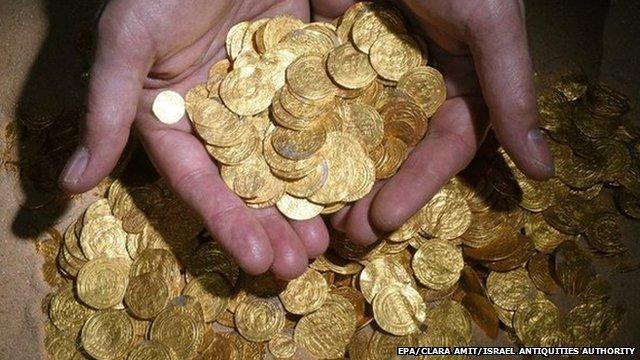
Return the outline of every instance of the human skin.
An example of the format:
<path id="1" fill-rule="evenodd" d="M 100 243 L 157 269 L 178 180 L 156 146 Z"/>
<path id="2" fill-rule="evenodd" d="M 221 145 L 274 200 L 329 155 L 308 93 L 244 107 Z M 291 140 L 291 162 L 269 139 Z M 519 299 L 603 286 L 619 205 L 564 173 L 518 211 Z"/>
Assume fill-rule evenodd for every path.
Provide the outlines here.
<path id="1" fill-rule="evenodd" d="M 535 92 L 533 84 L 532 64 L 528 49 L 523 2 L 515 0 L 403 0 L 405 13 L 413 18 L 430 41 L 432 57 L 437 60 L 446 82 L 447 100 L 430 121 L 427 136 L 412 152 L 397 174 L 387 181 L 378 183 L 368 196 L 351 206 L 345 208 L 332 217 L 332 225 L 339 230 L 346 232 L 351 240 L 361 244 L 371 244 L 382 232 L 393 231 L 417 211 L 453 176 L 469 164 L 490 127 L 502 145 L 520 169 L 531 178 L 539 180 L 550 178 L 554 172 L 553 161 L 547 144 L 538 127 Z"/>
<path id="2" fill-rule="evenodd" d="M 151 113 L 151 103 L 159 92 L 170 89 L 184 94 L 192 87 L 205 81 L 210 66 L 226 56 L 223 43 L 228 29 L 237 22 L 288 13 L 304 20 L 327 20 L 340 15 L 353 2 L 345 0 L 266 0 L 221 1 L 199 0 L 111 0 L 99 21 L 96 59 L 91 72 L 85 131 L 80 145 L 61 174 L 60 186 L 69 192 L 78 193 L 91 189 L 112 170 L 124 148 L 132 125 L 136 126 L 146 150 L 157 169 L 181 198 L 200 215 L 206 227 L 247 273 L 258 274 L 270 270 L 278 277 L 290 279 L 304 272 L 309 260 L 325 252 L 329 241 L 327 229 L 320 217 L 305 221 L 288 221 L 274 208 L 250 209 L 224 185 L 217 167 L 193 132 L 186 117 L 174 125 L 161 124 Z M 446 80 L 448 99 L 431 121 L 428 135 L 414 150 L 397 175 L 387 181 L 378 183 L 367 197 L 335 214 L 331 220 L 334 227 L 347 233 L 353 241 L 364 244 L 374 242 L 379 232 L 393 230 L 420 208 L 449 179 L 468 164 L 491 124 L 499 140 L 520 168 L 534 179 L 545 179 L 553 174 L 552 160 L 547 146 L 538 131 L 530 60 L 527 47 L 522 2 L 507 0 L 407 0 L 403 3 L 406 14 L 417 20 L 432 46 L 431 56 L 437 59 Z"/>

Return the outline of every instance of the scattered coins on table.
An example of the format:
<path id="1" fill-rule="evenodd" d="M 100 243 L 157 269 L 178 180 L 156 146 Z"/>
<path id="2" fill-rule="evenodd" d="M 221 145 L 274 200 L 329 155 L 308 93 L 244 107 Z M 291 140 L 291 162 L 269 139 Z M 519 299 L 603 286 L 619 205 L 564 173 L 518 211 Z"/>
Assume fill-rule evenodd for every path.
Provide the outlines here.
<path id="1" fill-rule="evenodd" d="M 407 157 L 410 148 L 416 145 L 426 134 L 429 119 L 445 101 L 446 91 L 443 76 L 435 68 L 427 66 L 428 54 L 423 41 L 409 32 L 399 11 L 392 7 L 368 3 L 358 3 L 335 23 L 304 23 L 287 15 L 236 24 L 229 31 L 226 43 L 228 57 L 211 66 L 207 83 L 195 87 L 186 94 L 186 108 L 195 131 L 219 166 L 222 177 L 228 187 L 251 207 L 258 208 L 274 206 L 289 219 L 303 220 L 338 211 L 346 204 L 360 199 L 369 193 L 375 181 L 393 176 Z"/>
<path id="2" fill-rule="evenodd" d="M 44 257 L 43 276 L 56 290 L 42 302 L 50 321 L 45 325 L 45 346 L 51 359 L 395 359 L 397 346 L 455 347 L 474 344 L 474 326 L 493 339 L 502 331 L 518 346 L 600 346 L 613 338 L 625 312 L 615 304 L 607 278 L 595 270 L 603 261 L 616 272 L 635 269 L 620 232 L 620 222 L 640 218 L 640 130 L 625 117 L 630 105 L 625 96 L 604 85 L 590 83 L 572 73 L 543 86 L 538 101 L 541 126 L 554 154 L 557 176 L 544 182 L 527 179 L 491 137 L 468 167 L 446 184 L 421 210 L 398 229 L 369 246 L 354 245 L 344 234 L 331 230 L 330 250 L 315 259 L 301 277 L 287 282 L 269 275 L 251 276 L 245 274 L 161 180 L 132 188 L 115 179 L 105 197 L 94 202 L 60 235 L 52 230 L 50 238 L 36 243 Z M 395 10 L 368 3 L 357 3 L 333 26 L 329 24 L 304 24 L 286 16 L 235 25 L 228 34 L 227 49 L 233 62 L 214 65 L 207 85 L 191 92 L 186 101 L 195 127 L 216 159 L 222 163 L 221 173 L 232 189 L 254 206 L 277 205 L 287 216 L 300 219 L 334 209 L 366 192 L 364 184 L 394 172 L 412 145 L 422 137 L 426 118 L 432 113 L 431 96 L 419 90 L 428 86 L 422 75 L 435 71 L 423 66 L 425 50 L 417 51 Z M 307 85 L 288 80 L 289 69 L 303 66 Z M 409 57 L 389 68 L 387 57 L 415 50 Z M 298 117 L 279 106 L 294 101 Z M 286 67 L 278 57 L 294 56 Z M 371 98 L 386 103 L 379 110 Z M 559 297 L 571 307 L 558 307 Z M 322 64 L 327 74 L 315 73 Z M 334 63 L 331 59 L 338 56 L 346 58 Z M 605 193 L 613 193 L 614 205 Z"/>

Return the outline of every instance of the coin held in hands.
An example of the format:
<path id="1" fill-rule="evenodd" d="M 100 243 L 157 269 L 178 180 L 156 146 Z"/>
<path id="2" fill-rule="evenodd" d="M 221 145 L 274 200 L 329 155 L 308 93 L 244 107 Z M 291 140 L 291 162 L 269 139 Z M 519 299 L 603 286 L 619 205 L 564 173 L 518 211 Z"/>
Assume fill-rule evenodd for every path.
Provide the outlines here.
<path id="1" fill-rule="evenodd" d="M 152 106 L 152 110 L 157 119 L 164 124 L 176 124 L 185 114 L 185 102 L 183 98 L 178 92 L 167 90 L 159 93 L 155 99 Z"/>

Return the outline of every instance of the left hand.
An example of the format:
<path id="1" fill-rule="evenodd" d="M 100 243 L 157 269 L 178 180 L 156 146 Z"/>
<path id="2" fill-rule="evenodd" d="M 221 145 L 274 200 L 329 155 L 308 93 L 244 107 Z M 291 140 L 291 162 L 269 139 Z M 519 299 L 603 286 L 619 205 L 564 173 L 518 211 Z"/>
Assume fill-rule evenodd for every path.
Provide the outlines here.
<path id="1" fill-rule="evenodd" d="M 397 174 L 391 178 L 376 185 L 370 194 L 356 203 L 343 209 L 332 217 L 332 223 L 335 228 L 346 233 L 351 240 L 361 244 L 373 243 L 379 236 L 379 231 L 388 232 L 396 229 L 427 203 L 443 185 L 470 163 L 490 126 L 503 147 L 522 171 L 531 178 L 539 180 L 551 177 L 554 171 L 552 158 L 547 144 L 539 131 L 531 60 L 528 49 L 523 2 L 518 0 L 403 0 L 405 15 L 417 21 L 430 46 L 430 58 L 435 59 L 444 76 L 447 90 L 447 99 L 437 113 L 431 118 L 427 135 L 413 150 Z M 343 12 L 350 1 L 341 1 Z"/>

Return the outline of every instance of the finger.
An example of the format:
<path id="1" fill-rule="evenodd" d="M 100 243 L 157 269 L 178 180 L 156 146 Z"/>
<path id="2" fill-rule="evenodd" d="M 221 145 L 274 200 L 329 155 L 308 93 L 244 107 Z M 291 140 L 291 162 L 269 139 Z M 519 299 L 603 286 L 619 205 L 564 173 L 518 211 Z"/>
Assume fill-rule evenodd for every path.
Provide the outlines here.
<path id="1" fill-rule="evenodd" d="M 346 232 L 349 239 L 357 244 L 365 246 L 369 245 L 375 242 L 380 236 L 379 232 L 375 230 L 373 222 L 370 216 L 370 209 L 377 193 L 384 186 L 384 182 L 378 182 L 367 196 L 361 199 L 354 204 L 346 217 Z"/>
<path id="2" fill-rule="evenodd" d="M 293 279 L 302 274 L 305 270 L 308 264 L 308 259 L 304 245 L 292 227 L 274 207 L 263 209 L 256 209 L 251 211 L 259 221 L 269 238 L 273 252 L 273 262 L 270 270 L 279 278 L 286 279 Z"/>
<path id="3" fill-rule="evenodd" d="M 81 143 L 68 161 L 59 179 L 61 187 L 70 192 L 77 193 L 86 191 L 93 187 L 112 170 L 119 158 L 127 142 L 130 126 L 135 116 L 137 105 L 143 82 L 150 68 L 153 55 L 152 43 L 143 37 L 145 33 L 136 24 L 122 23 L 126 16 L 121 16 L 118 9 L 108 5 L 100 21 L 96 57 L 92 68 L 88 95 L 86 121 Z"/>
<path id="4" fill-rule="evenodd" d="M 480 94 L 481 90 L 474 66 L 472 57 L 465 55 L 454 55 L 444 50 L 435 44 L 431 44 L 429 51 L 431 57 L 438 59 L 439 69 L 444 76 L 447 98 L 452 98 L 464 96 Z"/>
<path id="5" fill-rule="evenodd" d="M 518 1 L 503 1 L 499 2 L 486 2 L 483 11 L 476 11 L 477 16 L 472 17 L 469 24 L 468 40 L 492 122 L 497 138 L 519 167 L 529 176 L 536 179 L 545 179 L 553 176 L 554 171 L 552 158 L 547 144 L 538 128 L 538 124 L 531 58 L 528 49 L 523 8 Z"/>
<path id="6" fill-rule="evenodd" d="M 486 132 L 487 113 L 481 97 L 461 97 L 446 101 L 438 112 L 430 121 L 427 137 L 415 148 L 396 175 L 389 180 L 376 196 L 372 205 L 370 216 L 376 229 L 387 232 L 395 230 L 414 214 L 452 177 L 469 164 Z"/>
<path id="7" fill-rule="evenodd" d="M 321 217 L 316 217 L 312 219 L 304 221 L 296 221 L 290 220 L 289 222 L 296 233 L 304 245 L 306 252 L 308 258 L 315 258 L 325 252 L 329 244 L 329 235 L 325 224 Z"/>
<path id="8" fill-rule="evenodd" d="M 346 220 L 349 212 L 353 205 L 346 205 L 337 212 L 331 215 L 330 220 L 331 226 L 336 230 L 343 233 L 346 233 Z"/>
<path id="9" fill-rule="evenodd" d="M 265 272 L 271 267 L 273 260 L 273 251 L 267 234 L 259 222 L 241 200 L 228 189 L 220 177 L 218 170 L 206 152 L 200 141 L 191 134 L 180 129 L 188 126 L 187 122 L 182 120 L 173 128 L 156 120 L 150 112 L 153 92 L 148 91 L 142 96 L 136 124 L 139 130 L 141 139 L 154 165 L 180 197 L 199 214 L 205 226 L 238 263 L 243 270 L 250 274 L 259 274 Z M 184 89 L 175 88 L 179 92 L 184 93 Z"/>
<path id="10" fill-rule="evenodd" d="M 353 0 L 311 0 L 311 8 L 314 21 L 330 21 L 336 18 L 344 13 L 346 9 L 353 5 L 357 1 Z"/>

